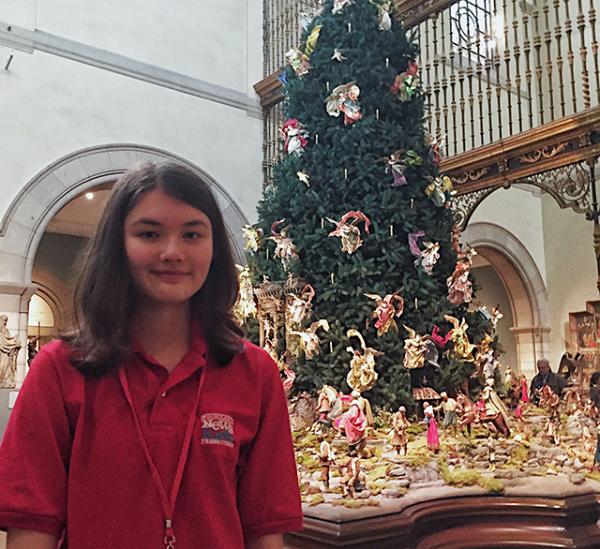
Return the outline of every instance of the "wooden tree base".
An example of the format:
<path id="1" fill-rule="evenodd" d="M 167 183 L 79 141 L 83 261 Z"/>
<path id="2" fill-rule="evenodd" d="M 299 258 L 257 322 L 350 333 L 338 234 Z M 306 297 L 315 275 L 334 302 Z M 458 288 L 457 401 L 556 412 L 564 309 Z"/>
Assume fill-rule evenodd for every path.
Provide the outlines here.
<path id="1" fill-rule="evenodd" d="M 365 513 L 360 509 L 341 514 L 336 521 L 331 512 L 318 512 L 319 507 L 326 508 L 331 506 L 305 507 L 305 526 L 303 531 L 286 536 L 286 548 L 339 548 L 408 549 L 545 548 L 600 548 L 599 507 L 600 498 L 596 492 L 560 497 L 478 495 L 441 498 L 411 504 L 396 512 L 386 512 L 381 514 Z"/>

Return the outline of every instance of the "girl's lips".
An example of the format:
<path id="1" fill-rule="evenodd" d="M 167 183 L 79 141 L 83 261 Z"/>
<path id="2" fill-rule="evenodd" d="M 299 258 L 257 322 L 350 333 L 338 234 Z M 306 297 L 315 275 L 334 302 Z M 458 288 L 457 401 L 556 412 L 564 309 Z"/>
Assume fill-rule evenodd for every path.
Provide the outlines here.
<path id="1" fill-rule="evenodd" d="M 161 280 L 167 282 L 178 282 L 185 277 L 188 276 L 188 273 L 179 271 L 151 271 L 151 275 L 152 274 L 157 277 Z"/>
<path id="2" fill-rule="evenodd" d="M 183 276 L 188 274 L 187 272 L 179 271 L 150 271 L 154 274 L 159 275 L 166 275 Z"/>

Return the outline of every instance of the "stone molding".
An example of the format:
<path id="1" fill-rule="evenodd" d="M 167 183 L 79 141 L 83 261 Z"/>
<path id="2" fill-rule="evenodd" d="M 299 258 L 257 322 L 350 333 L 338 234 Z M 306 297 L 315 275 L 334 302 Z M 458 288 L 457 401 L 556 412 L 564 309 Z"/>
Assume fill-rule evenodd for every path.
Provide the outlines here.
<path id="1" fill-rule="evenodd" d="M 263 115 L 258 98 L 250 96 L 242 92 L 160 67 L 59 36 L 39 30 L 29 30 L 0 21 L 0 44 L 27 53 L 32 53 L 36 50 L 86 64 L 98 68 L 211 101 L 245 111 L 251 117 L 262 119 Z"/>
<path id="2" fill-rule="evenodd" d="M 537 265 L 526 248 L 514 235 L 504 228 L 496 224 L 483 222 L 469 224 L 463 234 L 463 240 L 473 247 L 486 247 L 491 248 L 505 255 L 512 265 L 519 276 L 525 287 L 533 308 L 532 322 L 527 322 L 527 326 L 535 326 L 545 329 L 549 323 L 549 315 L 547 305 L 547 290 Z"/>
<path id="3" fill-rule="evenodd" d="M 0 294 L 3 294 L 17 296 L 21 296 L 29 300 L 38 288 L 35 284 L 13 283 L 9 282 L 0 282 Z"/>

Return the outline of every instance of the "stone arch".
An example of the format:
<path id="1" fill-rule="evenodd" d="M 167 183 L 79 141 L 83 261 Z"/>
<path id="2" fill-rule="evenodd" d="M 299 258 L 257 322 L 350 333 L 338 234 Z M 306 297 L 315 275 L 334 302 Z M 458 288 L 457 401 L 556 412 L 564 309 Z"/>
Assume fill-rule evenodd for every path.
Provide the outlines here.
<path id="1" fill-rule="evenodd" d="M 210 185 L 222 212 L 237 258 L 241 261 L 243 257 L 242 227 L 248 222 L 242 211 L 223 187 L 205 171 L 182 157 L 157 148 L 133 144 L 107 144 L 83 149 L 63 157 L 42 170 L 26 184 L 11 204 L 0 222 L 0 254 L 3 262 L 8 261 L 10 265 L 6 270 L 10 279 L 31 282 L 34 258 L 40 240 L 49 222 L 63 206 L 82 192 L 113 180 L 134 163 L 142 160 L 159 161 L 170 160 L 185 165 Z"/>
<path id="2" fill-rule="evenodd" d="M 477 250 L 479 254 L 490 263 L 502 281 L 510 301 L 515 325 L 511 329 L 515 336 L 520 371 L 530 376 L 535 372 L 535 362 L 549 352 L 549 320 L 547 290 L 537 265 L 523 244 L 511 233 L 502 227 L 491 223 L 478 222 L 467 226 L 462 239 Z"/>

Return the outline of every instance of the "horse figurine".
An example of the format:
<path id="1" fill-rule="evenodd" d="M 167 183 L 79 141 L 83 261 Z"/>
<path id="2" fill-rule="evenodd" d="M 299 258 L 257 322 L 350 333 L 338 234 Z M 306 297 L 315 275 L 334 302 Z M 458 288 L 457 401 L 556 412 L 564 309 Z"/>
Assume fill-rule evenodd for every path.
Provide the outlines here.
<path id="1" fill-rule="evenodd" d="M 478 412 L 475 406 L 464 393 L 458 393 L 457 398 L 457 405 L 456 412 L 459 419 L 458 422 L 461 432 L 466 427 L 468 435 L 471 436 L 471 423 L 478 421 Z"/>
<path id="2" fill-rule="evenodd" d="M 583 409 L 584 401 L 581 394 L 581 388 L 578 386 L 573 386 L 566 389 L 563 393 L 563 398 L 566 405 L 567 410 L 574 412 L 579 409 Z"/>
<path id="3" fill-rule="evenodd" d="M 549 385 L 544 385 L 540 390 L 539 407 L 547 410 L 551 419 L 559 418 L 559 412 L 560 398 L 552 389 Z"/>
<path id="4" fill-rule="evenodd" d="M 548 413 L 548 420 L 551 421 L 560 422 L 560 413 L 559 409 L 560 403 L 560 398 L 552 389 L 549 385 L 544 385 L 540 390 L 539 408 L 545 408 Z"/>
<path id="5" fill-rule="evenodd" d="M 504 418 L 501 413 L 490 414 L 482 413 L 472 401 L 463 393 L 459 393 L 457 397 L 457 414 L 459 417 L 459 425 L 461 430 L 466 426 L 469 437 L 471 434 L 471 427 L 474 422 L 483 424 L 493 432 L 498 432 L 509 438 L 510 434 L 510 430 Z"/>

